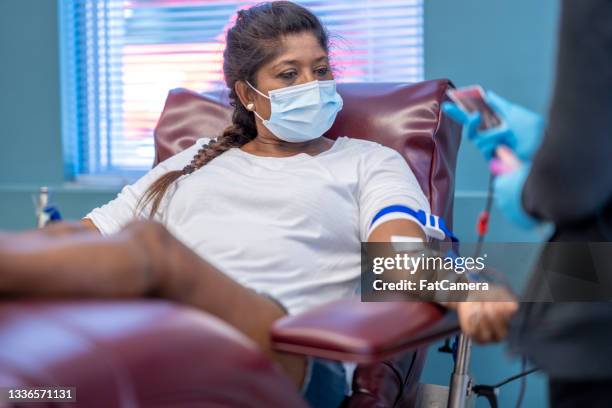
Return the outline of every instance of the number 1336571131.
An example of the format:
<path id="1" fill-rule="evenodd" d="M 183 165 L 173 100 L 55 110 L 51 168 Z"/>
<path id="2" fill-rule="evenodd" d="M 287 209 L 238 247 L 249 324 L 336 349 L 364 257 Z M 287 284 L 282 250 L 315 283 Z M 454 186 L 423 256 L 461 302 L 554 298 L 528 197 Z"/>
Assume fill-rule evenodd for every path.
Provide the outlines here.
<path id="1" fill-rule="evenodd" d="M 49 402 L 53 401 L 60 402 L 76 402 L 76 389 L 73 387 L 5 387 L 0 389 L 0 402 Z"/>

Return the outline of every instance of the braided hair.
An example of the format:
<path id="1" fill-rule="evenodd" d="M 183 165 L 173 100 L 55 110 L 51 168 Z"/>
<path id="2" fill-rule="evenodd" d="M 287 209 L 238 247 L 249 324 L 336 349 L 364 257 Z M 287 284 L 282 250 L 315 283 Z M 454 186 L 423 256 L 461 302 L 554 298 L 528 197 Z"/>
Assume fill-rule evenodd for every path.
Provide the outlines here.
<path id="1" fill-rule="evenodd" d="M 294 34 L 308 31 L 313 33 L 324 51 L 329 52 L 329 36 L 325 28 L 314 14 L 305 8 L 289 1 L 274 1 L 256 5 L 248 9 L 238 11 L 235 25 L 228 30 L 226 37 L 226 47 L 223 54 L 223 67 L 225 82 L 230 91 L 229 96 L 230 104 L 234 109 L 232 116 L 232 124 L 223 131 L 221 135 L 201 147 L 191 161 L 181 170 L 170 171 L 154 181 L 141 198 L 137 207 L 137 212 L 152 204 L 149 215 L 152 219 L 157 212 L 164 196 L 171 185 L 180 177 L 195 172 L 226 151 L 234 147 L 239 148 L 258 136 L 254 114 L 242 105 L 235 90 L 235 83 L 240 80 L 249 82 L 257 87 L 255 75 L 260 67 L 278 56 L 281 46 L 282 37 L 288 34 Z"/>

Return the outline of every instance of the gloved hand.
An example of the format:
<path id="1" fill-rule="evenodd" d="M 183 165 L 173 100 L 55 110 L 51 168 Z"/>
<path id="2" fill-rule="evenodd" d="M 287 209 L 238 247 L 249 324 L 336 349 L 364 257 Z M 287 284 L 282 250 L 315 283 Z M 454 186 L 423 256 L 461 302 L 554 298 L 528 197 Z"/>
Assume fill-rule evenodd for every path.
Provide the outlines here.
<path id="1" fill-rule="evenodd" d="M 542 116 L 510 102 L 491 91 L 487 91 L 486 97 L 487 101 L 505 123 L 501 126 L 481 131 L 477 130 L 481 120 L 479 112 L 468 114 L 452 102 L 446 102 L 442 104 L 442 109 L 449 117 L 463 125 L 462 137 L 473 141 L 488 162 L 493 156 L 496 148 L 500 145 L 506 145 L 515 151 L 519 159 L 526 161 L 530 161 L 540 144 L 545 125 Z"/>
<path id="2" fill-rule="evenodd" d="M 514 224 L 526 229 L 534 227 L 538 224 L 538 221 L 529 215 L 522 207 L 522 190 L 530 169 L 531 163 L 520 161 L 512 152 L 508 147 L 500 146 L 497 150 L 497 154 L 499 162 L 496 166 L 491 166 L 491 169 L 496 176 L 494 180 L 494 192 L 495 190 L 494 202 L 497 208 Z"/>

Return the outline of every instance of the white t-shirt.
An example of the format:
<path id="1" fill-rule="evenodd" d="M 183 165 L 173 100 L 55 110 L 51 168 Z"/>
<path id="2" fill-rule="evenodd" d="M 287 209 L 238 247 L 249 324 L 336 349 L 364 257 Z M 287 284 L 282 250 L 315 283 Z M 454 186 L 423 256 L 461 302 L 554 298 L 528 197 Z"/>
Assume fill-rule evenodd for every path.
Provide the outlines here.
<path id="1" fill-rule="evenodd" d="M 400 204 L 429 212 L 429 204 L 409 166 L 396 151 L 373 142 L 340 137 L 329 150 L 314 156 L 303 153 L 284 158 L 256 156 L 237 148 L 231 149 L 190 175 L 181 177 L 167 193 L 156 217 L 181 241 L 239 283 L 274 296 L 293 314 L 341 298 L 353 295 L 358 288 L 360 275 L 360 242 L 366 241 L 371 220 L 379 210 L 389 205 Z M 208 139 L 199 139 L 193 146 L 161 163 L 136 182 L 123 188 L 116 199 L 90 212 L 87 216 L 105 236 L 114 233 L 135 217 L 137 202 L 152 182 L 167 171 L 182 169 Z M 149 213 L 146 209 L 137 216 L 145 218 Z"/>

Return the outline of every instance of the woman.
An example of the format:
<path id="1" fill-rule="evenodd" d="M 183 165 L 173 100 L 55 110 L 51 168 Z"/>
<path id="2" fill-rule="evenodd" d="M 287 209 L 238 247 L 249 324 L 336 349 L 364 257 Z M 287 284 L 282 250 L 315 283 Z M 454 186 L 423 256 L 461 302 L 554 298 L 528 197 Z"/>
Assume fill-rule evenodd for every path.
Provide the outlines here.
<path id="1" fill-rule="evenodd" d="M 216 139 L 201 138 L 191 147 L 162 163 L 134 184 L 125 188 L 116 199 L 86 215 L 87 222 L 105 235 L 116 233 L 134 217 L 150 217 L 163 223 L 174 236 L 240 284 L 273 297 L 292 314 L 356 293 L 360 275 L 360 243 L 367 240 L 386 241 L 391 234 L 424 237 L 420 226 L 400 214 L 385 219 L 396 218 L 374 230 L 368 227 L 376 212 L 388 205 L 402 203 L 416 209 L 430 210 L 428 203 L 406 161 L 395 151 L 374 143 L 342 137 L 335 141 L 321 136 L 331 127 L 343 101 L 337 93 L 329 57 L 329 39 L 324 27 L 310 11 L 290 2 L 273 2 L 238 12 L 237 24 L 227 32 L 223 69 L 233 107 L 232 124 Z M 344 377 L 343 366 L 330 362 L 332 373 Z M 335 392 L 338 405 L 348 386 L 343 383 Z M 243 310 L 245 319 L 251 319 L 250 311 Z"/>
<path id="2" fill-rule="evenodd" d="M 409 167 L 399 153 L 375 143 L 342 137 L 334 141 L 324 137 L 342 106 L 342 98 L 337 94 L 329 56 L 329 39 L 325 29 L 311 11 L 287 1 L 267 3 L 239 11 L 235 26 L 228 31 L 223 69 L 233 108 L 232 125 L 215 139 L 199 139 L 195 145 L 158 165 L 136 183 L 125 187 L 116 199 L 88 214 L 82 224 L 107 236 L 105 257 L 95 250 L 93 233 L 74 227 L 80 235 L 80 262 L 92 264 L 99 274 L 89 288 L 92 294 L 113 293 L 129 296 L 153 293 L 199 307 L 236 327 L 250 337 L 285 369 L 313 406 L 339 406 L 351 381 L 342 364 L 309 359 L 271 351 L 268 338 L 271 323 L 286 313 L 295 313 L 354 293 L 359 284 L 361 241 L 388 242 L 393 235 L 427 239 L 419 224 L 407 213 L 389 213 L 370 226 L 375 215 L 389 205 L 400 204 L 429 212 L 429 205 Z M 460 316 L 468 316 L 476 307 L 483 315 L 500 317 L 513 305 L 481 307 L 476 302 L 471 309 L 460 310 Z M 483 325 L 482 340 L 502 337 L 504 324 L 494 319 Z M 78 270 L 74 262 L 62 276 L 67 285 L 74 285 Z M 157 224 L 145 222 L 129 223 L 135 218 L 151 218 L 164 224 L 171 234 Z M 52 255 L 42 257 L 48 265 L 59 254 L 57 243 Z M 129 275 L 124 287 L 116 288 L 123 272 Z M 124 263 L 108 272 L 109 259 Z M 33 256 L 19 258 L 22 267 L 33 260 Z M 109 290 L 98 282 L 108 282 Z"/>

